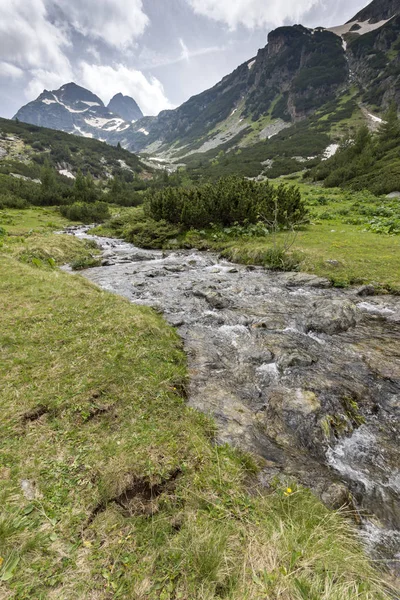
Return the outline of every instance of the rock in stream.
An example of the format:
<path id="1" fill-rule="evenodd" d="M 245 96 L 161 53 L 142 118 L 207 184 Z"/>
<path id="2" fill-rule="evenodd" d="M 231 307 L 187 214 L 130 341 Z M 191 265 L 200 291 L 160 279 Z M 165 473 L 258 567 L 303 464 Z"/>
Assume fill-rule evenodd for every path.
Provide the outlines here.
<path id="1" fill-rule="evenodd" d="M 297 481 L 313 489 L 329 507 L 337 508 L 347 502 L 361 512 L 363 524 L 362 532 L 373 554 L 385 559 L 393 569 L 400 556 L 400 456 L 399 433 L 400 411 L 400 297 L 372 296 L 367 299 L 356 290 L 334 290 L 327 280 L 301 273 L 272 273 L 262 268 L 237 265 L 221 260 L 214 253 L 194 251 L 147 251 L 118 240 L 88 236 L 86 227 L 69 229 L 68 233 L 96 240 L 103 252 L 105 266 L 86 270 L 82 274 L 103 288 L 126 297 L 134 303 L 152 306 L 162 311 L 169 323 L 178 328 L 188 357 L 190 372 L 189 405 L 213 416 L 218 425 L 218 439 L 255 453 L 264 460 L 263 482 L 277 476 Z"/>

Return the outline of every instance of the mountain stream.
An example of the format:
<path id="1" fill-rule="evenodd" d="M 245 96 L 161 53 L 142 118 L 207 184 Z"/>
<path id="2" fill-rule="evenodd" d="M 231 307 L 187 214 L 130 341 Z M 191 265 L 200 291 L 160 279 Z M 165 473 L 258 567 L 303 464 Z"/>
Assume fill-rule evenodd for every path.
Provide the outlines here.
<path id="1" fill-rule="evenodd" d="M 169 323 L 178 329 L 188 357 L 190 380 L 188 403 L 193 407 L 213 416 L 218 426 L 218 443 L 228 442 L 261 457 L 263 466 L 261 477 L 266 486 L 275 477 L 298 482 L 313 489 L 328 507 L 337 508 L 346 503 L 359 515 L 360 531 L 372 556 L 386 562 L 399 575 L 400 543 L 400 446 L 399 442 L 400 404 L 400 296 L 375 296 L 369 287 L 342 291 L 331 288 L 328 280 L 301 273 L 273 273 L 262 268 L 231 264 L 212 253 L 189 250 L 163 252 L 142 250 L 120 240 L 90 236 L 88 227 L 67 228 L 66 233 L 95 240 L 102 251 L 102 267 L 84 270 L 81 274 L 104 289 L 126 297 L 133 303 L 151 306 L 162 312 Z"/>

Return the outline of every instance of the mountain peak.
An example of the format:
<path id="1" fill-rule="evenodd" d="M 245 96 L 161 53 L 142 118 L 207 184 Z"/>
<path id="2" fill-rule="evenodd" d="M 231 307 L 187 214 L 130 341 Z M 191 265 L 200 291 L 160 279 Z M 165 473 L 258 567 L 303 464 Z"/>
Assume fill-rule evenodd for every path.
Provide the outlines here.
<path id="1" fill-rule="evenodd" d="M 97 104 L 102 107 L 104 107 L 104 104 L 100 98 L 85 88 L 80 86 L 73 82 L 62 85 L 58 90 L 51 91 L 61 101 L 69 104 L 73 104 L 81 102 L 88 102 Z"/>
<path id="2" fill-rule="evenodd" d="M 131 122 L 137 121 L 143 117 L 143 113 L 136 102 L 133 98 L 129 96 L 125 96 L 121 93 L 117 93 L 111 100 L 108 105 L 107 108 L 109 111 L 119 116 L 125 120 Z"/>

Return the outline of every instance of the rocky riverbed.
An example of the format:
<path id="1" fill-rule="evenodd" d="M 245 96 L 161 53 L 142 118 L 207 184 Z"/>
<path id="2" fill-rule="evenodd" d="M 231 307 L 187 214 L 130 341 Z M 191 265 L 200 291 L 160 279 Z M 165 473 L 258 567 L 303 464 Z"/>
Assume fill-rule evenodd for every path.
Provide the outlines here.
<path id="1" fill-rule="evenodd" d="M 262 268 L 237 265 L 221 260 L 213 253 L 193 251 L 162 252 L 142 250 L 119 240 L 89 236 L 96 240 L 103 252 L 102 266 L 84 271 L 83 275 L 103 288 L 126 297 L 134 303 L 148 305 L 162 311 L 169 323 L 178 328 L 187 353 L 190 372 L 189 405 L 213 416 L 218 426 L 218 442 L 228 442 L 257 454 L 263 460 L 262 478 L 266 485 L 276 477 L 297 481 L 312 488 L 329 507 L 336 508 L 346 504 L 354 510 L 372 553 L 387 561 L 395 571 L 400 557 L 400 446 L 399 442 L 400 402 L 400 297 L 374 295 L 371 287 L 342 291 L 331 288 L 327 280 L 301 273 L 271 273 Z M 88 228 L 69 228 L 68 233 L 88 238 Z"/>

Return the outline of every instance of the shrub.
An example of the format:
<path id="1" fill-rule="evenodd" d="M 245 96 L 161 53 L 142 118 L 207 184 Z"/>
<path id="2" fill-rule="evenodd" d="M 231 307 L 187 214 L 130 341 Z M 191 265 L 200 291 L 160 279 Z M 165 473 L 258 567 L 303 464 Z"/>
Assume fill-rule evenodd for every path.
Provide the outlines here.
<path id="1" fill-rule="evenodd" d="M 254 224 L 261 220 L 266 223 L 273 222 L 283 228 L 299 223 L 304 220 L 307 210 L 297 187 L 284 185 L 274 186 L 268 182 L 260 183 L 237 177 L 232 176 L 220 179 L 216 184 L 205 184 L 190 188 L 175 188 L 169 187 L 146 195 L 145 206 L 145 214 L 156 221 L 163 220 L 173 224 L 181 225 L 185 229 L 206 227 L 214 224 L 226 227 L 236 224 L 241 225 Z"/>
<path id="2" fill-rule="evenodd" d="M 102 202 L 97 202 L 92 204 L 82 203 L 77 203 L 60 207 L 60 211 L 62 215 L 72 221 L 82 222 L 87 224 L 92 223 L 99 223 L 103 222 L 110 217 L 109 208 L 107 204 Z"/>
<path id="3" fill-rule="evenodd" d="M 156 249 L 156 248 L 165 247 L 169 241 L 177 237 L 181 232 L 180 227 L 172 225 L 164 220 L 157 221 L 150 219 L 143 221 L 138 221 L 129 226 L 125 231 L 124 236 L 126 240 L 134 244 L 143 248 Z"/>
<path id="4" fill-rule="evenodd" d="M 25 208 L 29 205 L 26 200 L 6 191 L 5 193 L 0 193 L 0 209 L 13 208 L 21 209 Z"/>

